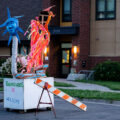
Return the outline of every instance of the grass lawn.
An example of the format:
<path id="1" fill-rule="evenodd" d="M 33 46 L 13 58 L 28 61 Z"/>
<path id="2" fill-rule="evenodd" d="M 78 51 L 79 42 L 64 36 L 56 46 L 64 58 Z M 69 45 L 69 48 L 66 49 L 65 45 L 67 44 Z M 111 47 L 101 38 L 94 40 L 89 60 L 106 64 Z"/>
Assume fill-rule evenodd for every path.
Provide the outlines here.
<path id="1" fill-rule="evenodd" d="M 120 101 L 120 93 L 106 92 L 95 91 L 93 90 L 94 91 L 86 90 L 76 90 L 68 89 L 70 90 L 66 89 L 60 89 L 71 96 L 76 97 L 82 99 L 82 98 L 91 99 L 98 99 L 111 100 L 115 100 Z"/>
<path id="2" fill-rule="evenodd" d="M 74 85 L 65 83 L 57 82 L 55 82 L 55 86 L 60 87 L 76 87 Z"/>
<path id="3" fill-rule="evenodd" d="M 82 82 L 87 83 L 96 84 L 108 87 L 109 88 L 112 90 L 120 90 L 120 82 L 106 81 L 100 81 L 86 80 L 76 80 L 76 82 Z"/>

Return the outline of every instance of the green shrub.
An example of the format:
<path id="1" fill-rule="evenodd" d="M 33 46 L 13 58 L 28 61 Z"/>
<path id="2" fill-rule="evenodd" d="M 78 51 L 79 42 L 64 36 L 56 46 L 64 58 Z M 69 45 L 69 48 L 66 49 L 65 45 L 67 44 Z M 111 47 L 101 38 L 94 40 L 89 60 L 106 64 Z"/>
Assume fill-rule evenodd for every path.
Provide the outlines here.
<path id="1" fill-rule="evenodd" d="M 105 61 L 105 62 L 98 64 L 94 69 L 95 71 L 94 76 L 95 80 L 99 80 L 114 81 L 120 81 L 120 63 L 119 62 L 109 61 Z"/>
<path id="2" fill-rule="evenodd" d="M 9 58 L 5 60 L 0 67 L 0 76 L 4 77 L 5 76 L 9 76 L 7 77 L 12 76 L 11 69 L 11 58 Z M 21 72 L 20 68 L 22 68 L 21 64 L 18 62 L 17 64 L 17 68 L 18 72 Z"/>
<path id="3" fill-rule="evenodd" d="M 3 64 L 6 60 L 6 58 L 0 58 L 0 66 L 2 66 L 2 62 Z"/>
<path id="4" fill-rule="evenodd" d="M 0 67 L 0 73 L 2 77 L 6 76 L 7 74 L 11 74 L 11 58 L 9 58 L 5 60 Z"/>
<path id="5" fill-rule="evenodd" d="M 49 72 L 48 68 L 47 68 L 45 73 L 48 78 L 49 76 Z"/>

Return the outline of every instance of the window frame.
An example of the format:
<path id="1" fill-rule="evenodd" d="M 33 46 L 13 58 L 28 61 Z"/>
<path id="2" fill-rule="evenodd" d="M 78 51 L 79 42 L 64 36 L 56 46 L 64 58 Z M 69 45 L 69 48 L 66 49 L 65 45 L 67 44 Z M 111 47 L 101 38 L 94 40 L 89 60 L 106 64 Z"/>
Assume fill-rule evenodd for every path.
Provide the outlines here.
<path id="1" fill-rule="evenodd" d="M 106 10 L 107 8 L 107 0 L 105 0 L 105 7 L 105 11 L 101 12 L 98 12 L 98 1 L 100 0 L 96 0 L 96 16 L 96 20 L 115 20 L 116 18 L 116 0 L 114 0 L 114 11 L 108 11 Z M 113 13 L 114 14 L 114 18 L 108 18 L 106 17 L 108 13 Z M 105 17 L 106 18 L 98 18 L 97 15 L 100 13 L 104 13 Z"/>
<path id="2" fill-rule="evenodd" d="M 67 20 L 64 18 L 67 14 L 66 15 L 64 12 L 64 0 L 62 0 L 62 22 L 72 22 L 72 0 L 70 0 L 70 14 L 68 14 L 70 16 L 70 18 L 71 19 Z"/>

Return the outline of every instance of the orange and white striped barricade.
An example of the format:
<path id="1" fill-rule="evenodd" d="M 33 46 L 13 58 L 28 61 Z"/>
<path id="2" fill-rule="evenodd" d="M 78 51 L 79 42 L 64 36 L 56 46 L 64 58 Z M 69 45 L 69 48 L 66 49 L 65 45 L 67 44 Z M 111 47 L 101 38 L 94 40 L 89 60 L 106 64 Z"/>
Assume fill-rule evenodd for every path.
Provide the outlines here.
<path id="1" fill-rule="evenodd" d="M 81 102 L 77 100 L 65 93 L 58 89 L 54 87 L 49 84 L 48 84 L 47 88 L 48 86 L 48 91 L 52 93 L 52 94 L 56 94 L 55 95 L 60 97 L 61 98 L 74 105 L 80 109 L 84 110 L 85 112 L 87 110 L 87 106 Z M 37 78 L 35 82 L 35 84 L 43 88 L 44 88 L 45 82 L 38 78 Z"/>

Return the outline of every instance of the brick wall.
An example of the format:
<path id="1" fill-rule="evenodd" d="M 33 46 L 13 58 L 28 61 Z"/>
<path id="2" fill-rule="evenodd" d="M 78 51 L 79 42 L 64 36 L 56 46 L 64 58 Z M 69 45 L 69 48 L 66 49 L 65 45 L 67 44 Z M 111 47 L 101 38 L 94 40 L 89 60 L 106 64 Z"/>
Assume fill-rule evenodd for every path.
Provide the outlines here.
<path id="1" fill-rule="evenodd" d="M 60 62 L 57 61 L 60 61 L 60 41 L 58 35 L 57 37 L 55 36 L 51 36 L 49 46 L 50 46 L 49 57 L 49 67 L 48 71 L 50 76 L 55 76 L 53 77 L 59 76 L 60 72 L 60 68 L 59 65 L 60 67 Z M 51 19 L 50 26 L 59 26 L 60 24 L 60 0 L 43 0 L 43 9 L 44 9 L 53 5 L 55 5 L 55 7 L 51 9 L 55 15 L 55 17 Z"/>
<path id="2" fill-rule="evenodd" d="M 49 71 L 48 69 L 49 73 L 50 76 L 58 77 L 60 74 L 60 66 L 61 62 L 60 64 L 61 60 L 60 62 L 61 58 L 61 54 L 60 51 L 61 53 L 60 48 L 60 41 L 59 37 L 54 36 L 53 38 L 51 35 L 50 45 L 49 43 L 50 48 L 49 55 Z"/>
<path id="3" fill-rule="evenodd" d="M 51 5 L 55 5 L 54 9 L 53 7 L 52 10 L 55 15 L 55 16 L 52 20 L 50 25 L 53 26 L 60 26 L 60 0 L 51 0 Z"/>
<path id="4" fill-rule="evenodd" d="M 90 49 L 90 0 L 73 0 L 72 5 L 72 23 L 74 24 L 78 24 L 80 25 L 79 34 L 77 36 L 73 36 L 73 40 L 72 41 L 73 45 L 77 45 L 79 49 L 77 60 L 77 71 L 79 71 L 81 69 L 87 69 L 89 67 L 88 62 L 88 57 Z M 86 60 L 86 67 L 84 68 L 82 68 L 81 63 L 82 65 L 82 61 L 83 61 Z"/>

